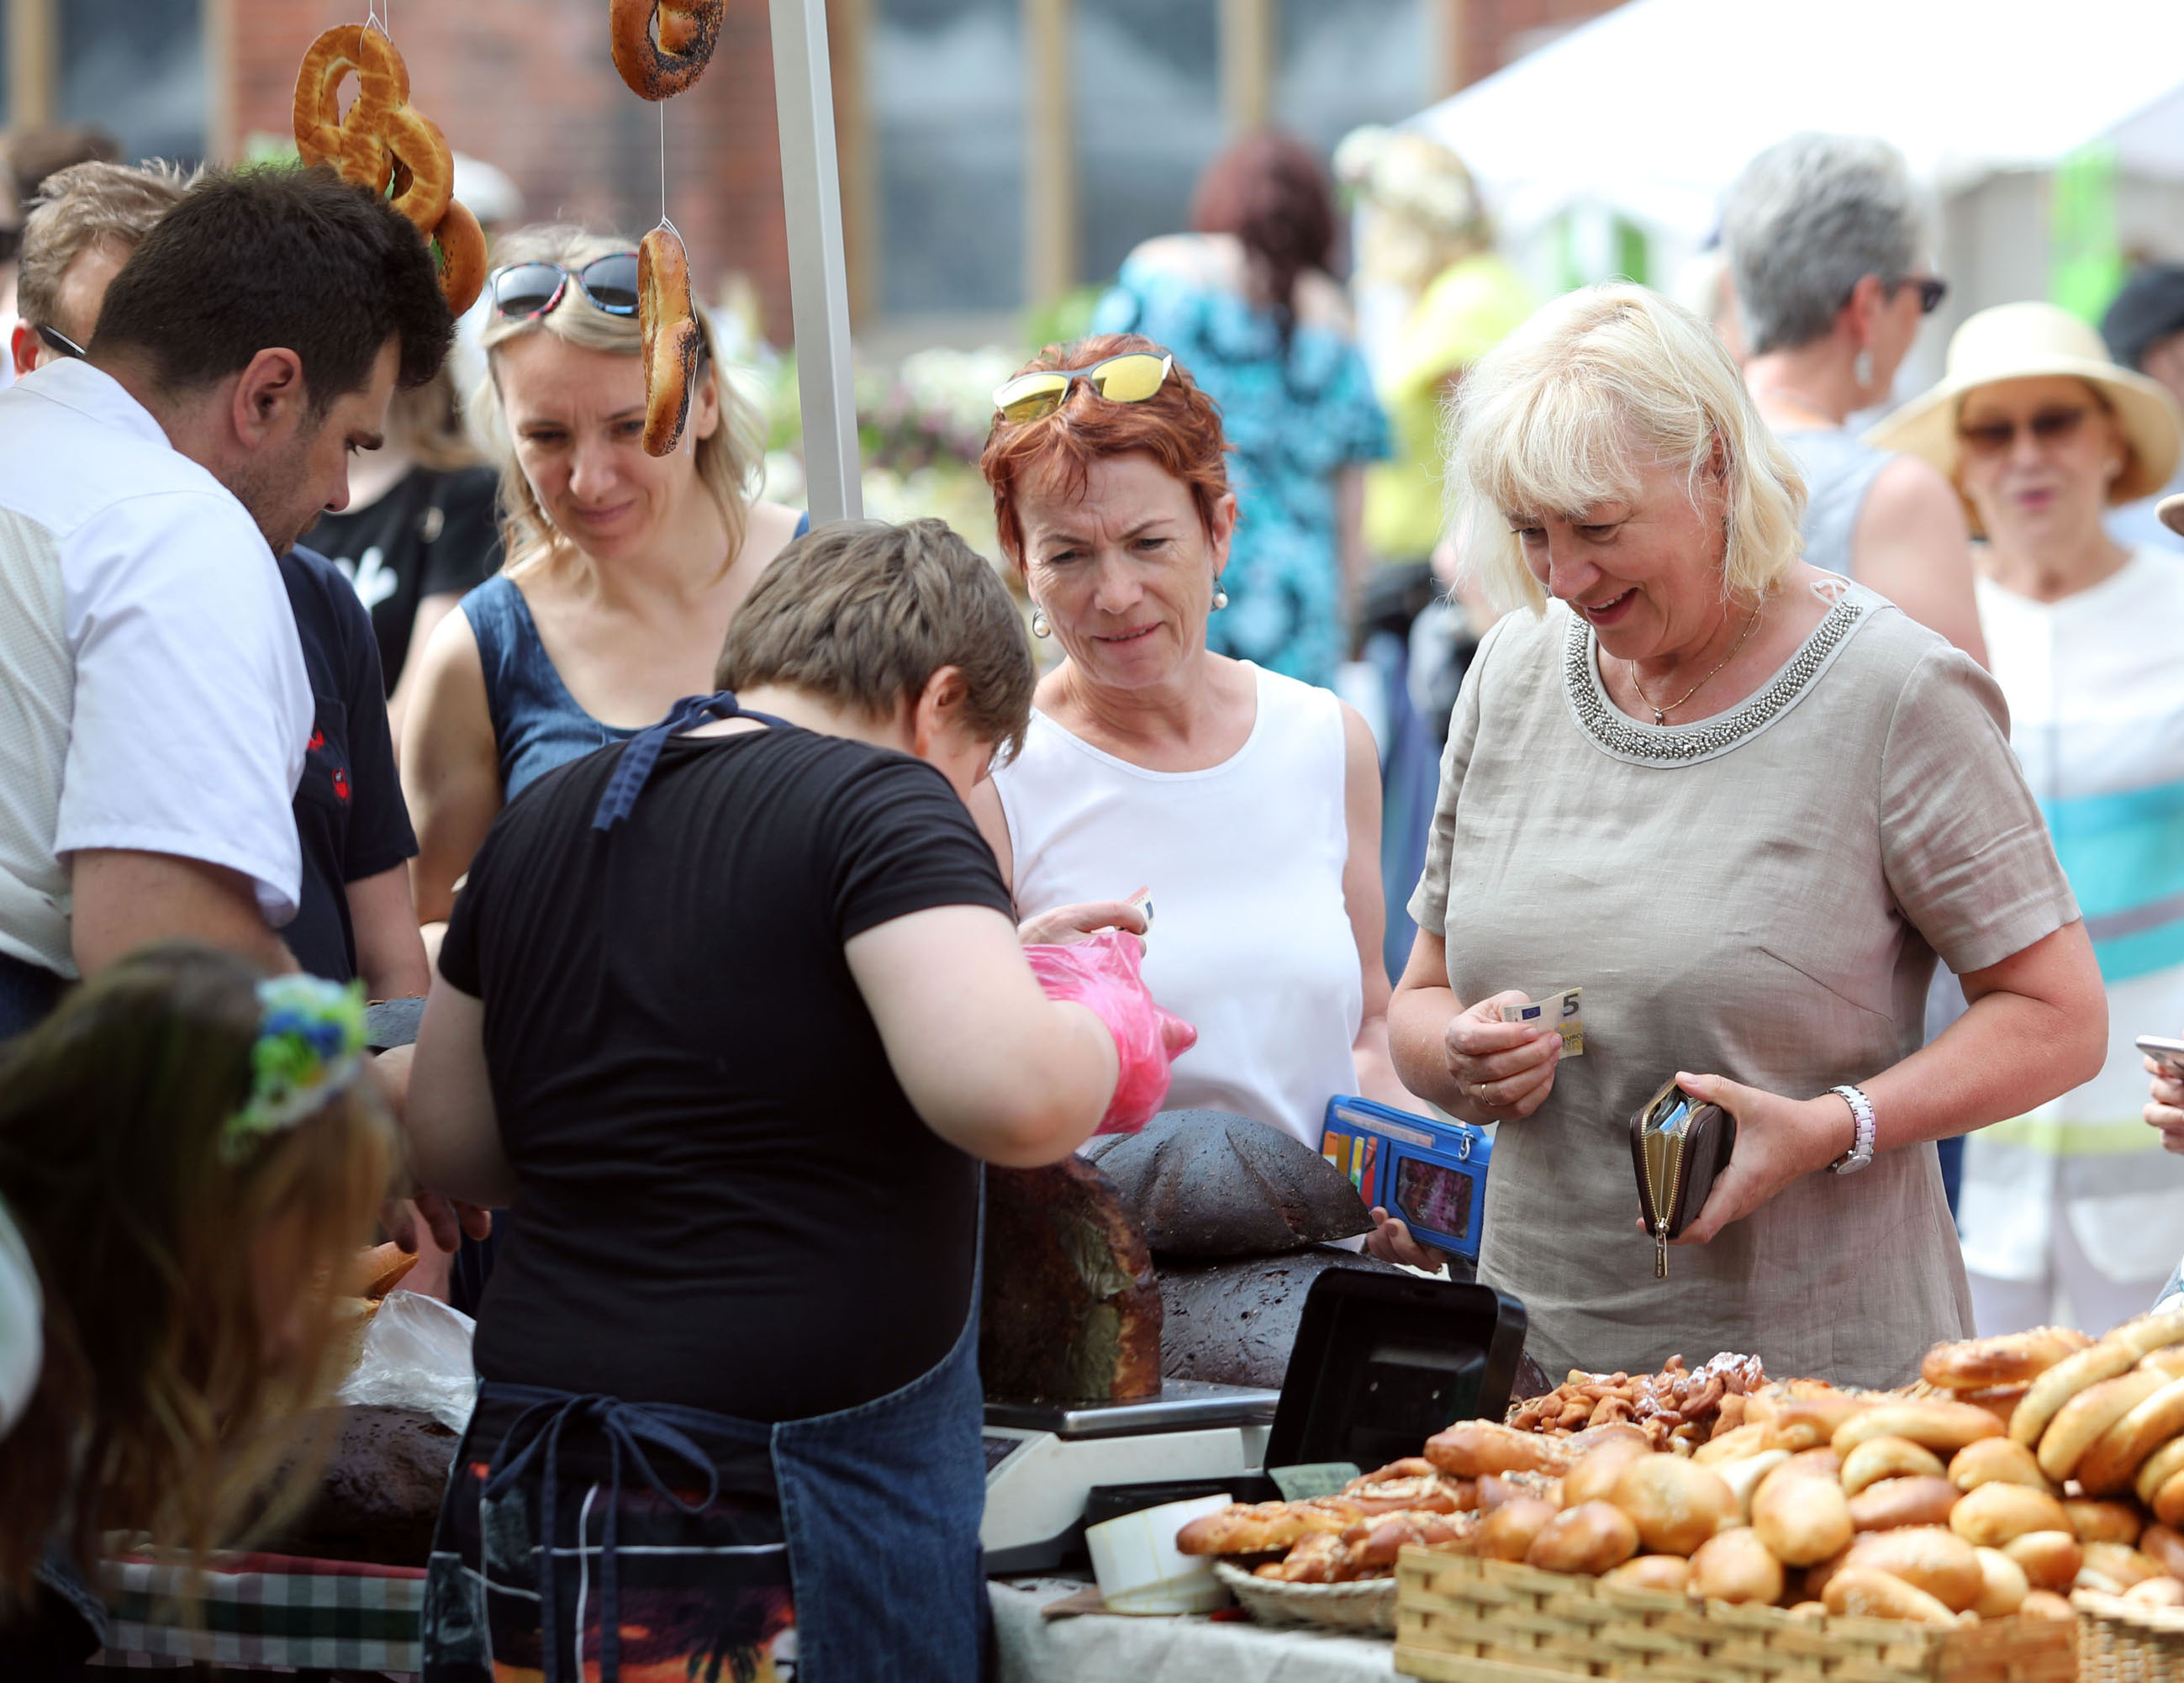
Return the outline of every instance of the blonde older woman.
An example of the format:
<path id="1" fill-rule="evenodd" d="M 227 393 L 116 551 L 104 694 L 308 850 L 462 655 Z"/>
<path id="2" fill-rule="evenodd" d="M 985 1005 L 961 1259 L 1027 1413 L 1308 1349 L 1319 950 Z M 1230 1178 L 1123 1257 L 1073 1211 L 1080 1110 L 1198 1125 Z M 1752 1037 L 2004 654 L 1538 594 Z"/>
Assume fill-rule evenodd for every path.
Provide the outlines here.
<path id="1" fill-rule="evenodd" d="M 1907 1379 L 1930 1343 L 1971 1331 L 1970 1301 L 1930 1141 L 2020 1112 L 2081 1080 L 2099 1065 L 2103 1010 L 2089 940 L 2005 734 L 2000 693 L 1975 662 L 1874 594 L 1798 560 L 1799 479 L 1715 337 L 1692 315 L 1644 288 L 1611 286 L 1562 298 L 1475 365 L 1458 400 L 1450 482 L 1476 511 L 1468 551 L 1510 612 L 1484 642 L 1453 720 L 1426 872 L 1410 907 L 1422 931 L 1390 1014 L 1391 1054 L 1407 1084 L 1474 1123 L 1499 1123 L 1479 1275 L 1525 1301 L 1542 1366 L 1642 1369 L 1674 1353 L 1756 1352 L 1771 1371 L 1879 1385 Z M 1625 1121 L 1670 1078 L 1737 1118 L 1736 1150 L 1666 1271 L 1641 1229 Z M 1558 1035 L 1499 1021 L 1503 1003 L 1571 984 L 1585 987 L 1585 1052 L 1565 1061 Z M 1923 1048 L 1922 1004 L 1936 952 L 1965 978 L 1970 1011 Z"/>
<path id="2" fill-rule="evenodd" d="M 682 446 L 657 460 L 641 447 L 645 408 L 633 242 L 566 226 L 522 230 L 503 241 L 489 287 L 491 319 L 482 337 L 490 373 L 474 402 L 500 467 L 508 562 L 440 623 L 426 645 L 404 735 L 403 782 L 421 850 L 413 868 L 419 917 L 429 923 L 448 917 L 454 886 L 503 805 L 543 773 L 658 721 L 681 696 L 711 693 L 713 668 L 731 619 L 773 556 L 802 528 L 795 510 L 748 499 L 758 448 L 755 417 L 720 376 L 709 325 Z"/>
<path id="3" fill-rule="evenodd" d="M 2176 659 L 2175 627 L 2184 616 L 2184 567 L 2164 549 L 2126 549 L 2103 529 L 2109 508 L 2155 491 L 2174 473 L 2181 448 L 2176 401 L 2159 382 L 2113 365 L 2092 327 L 2054 305 L 2027 301 L 1974 315 L 1953 335 L 1942 382 L 1876 428 L 1876 439 L 1921 457 L 1954 482 L 1980 537 L 1978 598 L 1993 672 L 2008 702 L 2012 739 L 2086 917 L 2106 989 L 2110 1032 L 2104 1064 L 2085 1084 L 1968 1140 L 1960 1217 L 1977 1318 L 1983 1334 L 2012 1331 L 2050 1319 L 2059 1285 L 2077 1324 L 2097 1332 L 2145 1307 L 2184 1246 L 2184 1162 L 2164 1156 L 2141 1118 L 2143 1074 L 2133 1037 L 2184 1028 L 2184 916 L 2180 916 L 2179 812 L 2184 812 L 2184 665 Z"/>

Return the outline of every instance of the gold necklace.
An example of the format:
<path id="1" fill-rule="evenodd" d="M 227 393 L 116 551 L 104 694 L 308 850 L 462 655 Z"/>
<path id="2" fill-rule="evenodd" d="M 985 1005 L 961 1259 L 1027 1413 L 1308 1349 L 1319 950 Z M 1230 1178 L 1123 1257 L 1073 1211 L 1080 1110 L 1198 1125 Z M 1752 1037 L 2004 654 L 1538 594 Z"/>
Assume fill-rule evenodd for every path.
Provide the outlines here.
<path id="1" fill-rule="evenodd" d="M 1755 607 L 1749 617 L 1746 627 L 1728 654 L 1678 699 L 1664 705 L 1657 705 L 1646 695 L 1638 678 L 1635 660 L 1628 661 L 1630 678 L 1641 701 L 1653 711 L 1653 721 L 1657 727 L 1665 727 L 1668 715 L 1685 704 L 1740 652 L 1755 629 L 1762 609 Z"/>

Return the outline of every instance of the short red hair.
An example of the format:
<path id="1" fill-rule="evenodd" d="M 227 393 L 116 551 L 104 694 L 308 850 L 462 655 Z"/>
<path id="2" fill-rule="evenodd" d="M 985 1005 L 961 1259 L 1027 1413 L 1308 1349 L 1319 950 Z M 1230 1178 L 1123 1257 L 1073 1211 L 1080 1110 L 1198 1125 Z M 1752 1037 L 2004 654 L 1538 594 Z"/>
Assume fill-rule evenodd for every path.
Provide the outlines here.
<path id="1" fill-rule="evenodd" d="M 993 492 L 998 533 L 1006 552 L 1022 570 L 1022 530 L 1014 502 L 1022 483 L 1057 473 L 1070 496 L 1082 494 L 1092 461 L 1134 452 L 1149 453 L 1173 476 L 1189 487 L 1203 527 L 1212 532 L 1215 505 L 1229 490 L 1219 408 L 1178 362 L 1158 393 L 1136 404 L 1109 401 L 1080 384 L 1072 389 L 1060 410 L 1033 421 L 1011 423 L 995 415 L 979 465 Z M 1167 357 L 1168 351 L 1140 334 L 1108 334 L 1046 347 L 1017 373 L 1082 369 L 1112 357 L 1139 352 Z"/>

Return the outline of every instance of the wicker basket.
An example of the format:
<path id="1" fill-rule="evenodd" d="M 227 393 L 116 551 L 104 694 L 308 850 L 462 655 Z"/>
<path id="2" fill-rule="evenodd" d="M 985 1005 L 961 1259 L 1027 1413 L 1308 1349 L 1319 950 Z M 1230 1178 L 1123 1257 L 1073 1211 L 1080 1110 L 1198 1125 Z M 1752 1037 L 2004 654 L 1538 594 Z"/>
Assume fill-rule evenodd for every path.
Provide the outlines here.
<path id="1" fill-rule="evenodd" d="M 2070 1683 L 2077 1677 L 2077 1627 L 2070 1620 L 2013 1619 L 1948 1627 L 1856 1618 L 1801 1619 L 1774 1608 L 1693 1602 L 1680 1596 L 1613 1586 L 1591 1578 L 1553 1574 L 1520 1565 L 1409 1548 L 1401 1557 L 1396 1671 L 1438 1683 L 1560 1683 L 1571 1676 L 1682 1683 L 1797 1683 L 1825 1678 L 1840 1683 Z"/>
<path id="2" fill-rule="evenodd" d="M 2081 1617 L 2081 1677 L 2084 1683 L 2184 1683 L 2184 1609 L 2151 1606 L 2106 1594 L 2081 1590 L 2070 1597 Z"/>
<path id="3" fill-rule="evenodd" d="M 1262 1579 L 1226 1562 L 1216 1562 L 1215 1573 L 1256 1619 L 1270 1624 L 1304 1624 L 1386 1634 L 1396 1629 L 1396 1583 L 1391 1577 L 1333 1584 L 1302 1584 Z"/>

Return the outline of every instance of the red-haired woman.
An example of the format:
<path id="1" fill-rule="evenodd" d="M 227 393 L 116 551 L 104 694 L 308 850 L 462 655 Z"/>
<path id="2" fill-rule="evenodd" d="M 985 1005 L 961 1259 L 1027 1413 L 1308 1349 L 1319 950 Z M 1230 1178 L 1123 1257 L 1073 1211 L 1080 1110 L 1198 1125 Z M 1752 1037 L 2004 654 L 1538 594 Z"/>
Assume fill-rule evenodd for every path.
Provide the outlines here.
<path id="1" fill-rule="evenodd" d="M 1208 616 L 1221 606 L 1237 515 L 1219 410 L 1171 354 L 1143 337 L 1108 335 L 1048 348 L 1000 388 L 981 466 L 994 492 L 1000 539 L 1034 603 L 1034 634 L 1053 637 L 1066 658 L 1040 682 L 1023 749 L 973 794 L 973 807 L 1011 883 L 1028 941 L 1111 925 L 1145 933 L 1145 920 L 1120 898 L 1143 883 L 1156 902 L 1159 931 L 1148 943 L 1144 976 L 1156 998 L 1199 1028 L 1198 1045 L 1174 1063 L 1167 1105 L 1245 1114 L 1318 1147 L 1327 1101 L 1346 1091 L 1414 1107 L 1390 1063 L 1385 1017 L 1391 988 L 1380 957 L 1384 912 L 1379 864 L 1380 794 L 1377 748 L 1362 717 L 1329 692 L 1207 649 Z M 1440 1260 L 1386 1218 L 1369 1243 L 1375 1254 L 1433 1267 Z"/>

